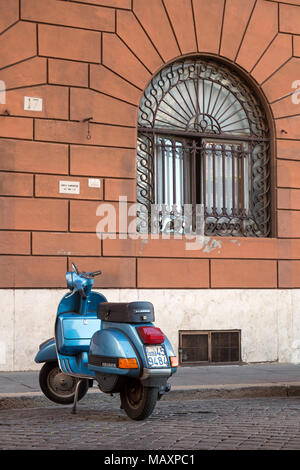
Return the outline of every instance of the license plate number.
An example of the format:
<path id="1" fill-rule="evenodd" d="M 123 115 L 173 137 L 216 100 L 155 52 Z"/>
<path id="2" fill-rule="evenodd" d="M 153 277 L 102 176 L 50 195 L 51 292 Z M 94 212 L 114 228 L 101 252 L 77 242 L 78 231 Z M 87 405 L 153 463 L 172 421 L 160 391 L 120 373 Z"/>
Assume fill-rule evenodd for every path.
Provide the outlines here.
<path id="1" fill-rule="evenodd" d="M 168 363 L 166 354 L 163 346 L 146 346 L 145 348 L 148 364 L 150 368 L 155 368 L 168 367 Z"/>

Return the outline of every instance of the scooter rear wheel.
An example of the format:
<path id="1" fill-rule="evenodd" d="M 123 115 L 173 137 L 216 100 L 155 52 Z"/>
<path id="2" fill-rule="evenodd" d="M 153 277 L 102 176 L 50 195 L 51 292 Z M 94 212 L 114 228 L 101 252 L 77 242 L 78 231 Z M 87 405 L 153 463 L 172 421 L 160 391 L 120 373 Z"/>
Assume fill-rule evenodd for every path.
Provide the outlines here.
<path id="1" fill-rule="evenodd" d="M 75 391 L 78 380 L 77 378 L 65 374 L 60 370 L 57 362 L 48 362 L 50 363 L 45 363 L 40 371 L 39 378 L 39 382 L 41 389 L 47 398 L 56 403 L 61 404 L 72 404 L 74 400 Z M 82 380 L 78 392 L 78 400 L 82 399 L 89 389 L 88 380 Z"/>
<path id="2" fill-rule="evenodd" d="M 136 379 L 129 379 L 125 384 L 123 388 L 120 393 L 122 407 L 130 418 L 134 420 L 143 420 L 150 416 L 154 409 L 157 401 L 158 395 L 158 389 L 151 387 L 146 387 L 142 384 L 140 380 Z"/>

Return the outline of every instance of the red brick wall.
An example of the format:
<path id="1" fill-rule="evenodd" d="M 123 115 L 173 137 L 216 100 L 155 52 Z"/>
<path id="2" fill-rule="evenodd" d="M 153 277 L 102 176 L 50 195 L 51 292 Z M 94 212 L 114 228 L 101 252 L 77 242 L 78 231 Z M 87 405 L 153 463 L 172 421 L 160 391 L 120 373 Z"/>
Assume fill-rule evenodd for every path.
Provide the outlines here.
<path id="1" fill-rule="evenodd" d="M 65 287 L 64 272 L 74 259 L 83 270 L 103 269 L 103 276 L 97 280 L 97 287 L 155 288 L 300 288 L 300 106 L 291 102 L 292 82 L 300 79 L 300 0 L 65 0 L 0 0 L 0 79 L 7 83 L 6 104 L 0 107 L 0 288 Z M 99 240 L 94 233 L 99 220 L 95 213 L 100 201 L 117 202 L 119 195 L 127 195 L 129 201 L 135 201 L 137 110 L 141 95 L 150 80 L 164 65 L 184 55 L 200 53 L 222 56 L 250 75 L 265 96 L 274 120 L 276 143 L 272 162 L 274 219 L 275 231 L 271 239 L 215 239 L 196 250 L 186 251 L 185 240 Z M 80 195 L 69 196 L 58 192 L 59 180 L 80 181 Z M 24 95 L 43 98 L 42 112 L 24 111 Z M 101 179 L 101 189 L 89 188 L 87 182 L 89 177 Z M 94 116 L 90 126 L 91 138 L 87 140 L 88 124 L 82 120 Z"/>

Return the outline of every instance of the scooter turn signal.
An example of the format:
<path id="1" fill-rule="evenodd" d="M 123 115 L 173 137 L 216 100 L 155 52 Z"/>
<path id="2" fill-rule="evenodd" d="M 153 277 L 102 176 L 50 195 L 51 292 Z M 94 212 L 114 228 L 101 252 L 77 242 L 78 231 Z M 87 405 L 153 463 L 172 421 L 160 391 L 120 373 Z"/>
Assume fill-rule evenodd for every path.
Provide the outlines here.
<path id="1" fill-rule="evenodd" d="M 170 359 L 171 367 L 178 367 L 179 363 L 178 365 L 178 360 L 176 356 L 170 356 Z"/>
<path id="2" fill-rule="evenodd" d="M 118 368 L 125 369 L 135 369 L 139 367 L 136 359 L 134 358 L 119 358 L 118 364 Z"/>

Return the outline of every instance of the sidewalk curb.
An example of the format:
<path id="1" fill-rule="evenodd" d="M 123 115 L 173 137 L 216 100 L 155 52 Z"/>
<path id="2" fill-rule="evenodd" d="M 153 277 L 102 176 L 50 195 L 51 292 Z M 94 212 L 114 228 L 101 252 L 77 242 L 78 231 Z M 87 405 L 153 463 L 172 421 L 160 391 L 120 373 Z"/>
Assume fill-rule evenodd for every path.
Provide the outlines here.
<path id="1" fill-rule="evenodd" d="M 230 398 L 248 398 L 271 397 L 295 397 L 300 396 L 300 382 L 288 383 L 275 383 L 253 384 L 232 384 L 208 386 L 187 386 L 183 387 L 177 386 L 173 386 L 170 393 L 168 395 L 168 399 L 176 400 L 182 398 L 194 399 L 217 398 L 229 399 Z"/>
<path id="2" fill-rule="evenodd" d="M 250 384 L 233 384 L 219 385 L 209 386 L 205 385 L 201 386 L 197 385 L 193 386 L 173 386 L 170 391 L 163 396 L 162 400 L 170 401 L 174 401 L 182 399 L 227 399 L 250 398 L 275 397 L 300 397 L 300 382 L 295 382 L 291 383 L 282 383 Z M 28 392 L 26 393 L 12 393 L 0 394 L 0 410 L 7 409 L 55 406 L 59 406 L 49 400 L 40 392 Z M 102 393 L 96 388 L 89 391 L 88 394 Z"/>

